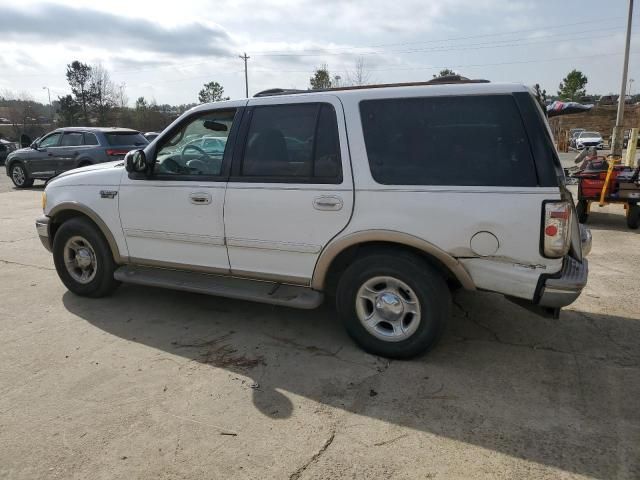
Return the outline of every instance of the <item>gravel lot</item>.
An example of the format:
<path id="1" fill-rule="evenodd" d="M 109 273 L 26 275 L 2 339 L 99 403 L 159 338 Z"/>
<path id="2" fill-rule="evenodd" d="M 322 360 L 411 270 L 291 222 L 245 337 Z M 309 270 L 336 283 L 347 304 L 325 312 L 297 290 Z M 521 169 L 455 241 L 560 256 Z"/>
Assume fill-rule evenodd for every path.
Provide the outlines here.
<path id="1" fill-rule="evenodd" d="M 66 479 L 345 478 L 640 478 L 640 235 L 626 229 L 621 207 L 612 206 L 593 213 L 590 222 L 594 237 L 589 284 L 580 299 L 555 320 L 541 319 L 494 294 L 461 292 L 455 295 L 454 317 L 441 344 L 427 357 L 411 361 L 389 361 L 362 353 L 347 337 L 330 307 L 308 312 L 150 288 L 122 286 L 112 298 L 93 300 L 76 297 L 65 290 L 54 271 L 51 257 L 40 245 L 32 222 L 40 213 L 40 188 L 17 192 L 2 175 L 0 189 L 0 479 Z"/>

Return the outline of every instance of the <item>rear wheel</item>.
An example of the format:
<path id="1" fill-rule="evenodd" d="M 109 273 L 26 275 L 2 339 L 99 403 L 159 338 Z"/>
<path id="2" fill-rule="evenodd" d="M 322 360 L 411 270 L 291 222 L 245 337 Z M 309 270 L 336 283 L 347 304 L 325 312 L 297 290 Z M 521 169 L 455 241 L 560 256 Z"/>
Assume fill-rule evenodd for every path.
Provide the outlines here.
<path id="1" fill-rule="evenodd" d="M 633 229 L 638 229 L 640 225 L 640 206 L 637 204 L 629 204 L 627 215 L 627 220 L 626 218 L 628 228 Z"/>
<path id="2" fill-rule="evenodd" d="M 67 288 L 74 293 L 82 296 L 101 297 L 109 294 L 120 284 L 113 277 L 116 266 L 110 249 L 102 234 L 89 220 L 82 218 L 72 218 L 61 225 L 55 234 L 53 246 L 53 254 L 55 267 L 60 278 Z"/>
<path id="3" fill-rule="evenodd" d="M 27 188 L 33 186 L 34 180 L 30 178 L 23 164 L 19 162 L 15 162 L 10 169 L 10 175 L 12 180 L 14 184 L 17 188 Z"/>
<path id="4" fill-rule="evenodd" d="M 339 280 L 336 299 L 338 312 L 349 334 L 363 349 L 372 354 L 393 358 L 410 358 L 427 351 L 435 345 L 443 330 L 451 311 L 451 296 L 445 281 L 438 272 L 420 258 L 409 253 L 400 252 L 396 254 L 370 254 L 355 261 L 346 269 Z"/>

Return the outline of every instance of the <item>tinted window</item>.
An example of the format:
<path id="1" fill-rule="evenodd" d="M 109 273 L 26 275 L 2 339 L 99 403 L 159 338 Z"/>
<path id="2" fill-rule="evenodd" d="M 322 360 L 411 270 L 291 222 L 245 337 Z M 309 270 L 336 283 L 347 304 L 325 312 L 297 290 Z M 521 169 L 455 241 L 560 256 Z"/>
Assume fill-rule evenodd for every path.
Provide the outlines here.
<path id="1" fill-rule="evenodd" d="M 517 107 L 512 97 L 507 95 L 471 96 L 393 99 L 362 101 L 360 107 L 367 153 L 372 175 L 376 181 L 383 184 L 489 186 L 533 186 L 537 184 L 535 169 L 528 142 Z"/>
<path id="2" fill-rule="evenodd" d="M 83 134 L 78 132 L 69 132 L 64 134 L 60 143 L 60 146 L 78 146 L 83 145 Z"/>
<path id="3" fill-rule="evenodd" d="M 140 133 L 136 132 L 113 132 L 111 133 L 105 133 L 105 136 L 109 145 L 128 146 L 143 146 L 148 144 L 148 142 L 144 136 Z"/>
<path id="4" fill-rule="evenodd" d="M 38 147 L 41 148 L 46 148 L 48 147 L 57 146 L 61 133 L 54 133 L 46 137 L 41 141 L 39 142 Z"/>
<path id="5" fill-rule="evenodd" d="M 92 133 L 84 133 L 84 144 L 87 145 L 98 145 L 99 143 L 96 136 Z"/>
<path id="6" fill-rule="evenodd" d="M 339 181 L 340 169 L 339 147 L 335 111 L 330 104 L 305 104 L 254 107 L 248 133 L 241 173 L 245 176 L 312 179 L 331 181 Z"/>

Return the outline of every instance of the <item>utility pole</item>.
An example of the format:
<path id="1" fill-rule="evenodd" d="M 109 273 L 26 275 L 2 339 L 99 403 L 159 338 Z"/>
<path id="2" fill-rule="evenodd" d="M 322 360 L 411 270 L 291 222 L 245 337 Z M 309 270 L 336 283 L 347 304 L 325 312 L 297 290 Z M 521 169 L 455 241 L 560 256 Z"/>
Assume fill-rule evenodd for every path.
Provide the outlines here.
<path id="1" fill-rule="evenodd" d="M 247 60 L 251 57 L 248 57 L 245 51 L 244 54 L 238 57 L 244 60 L 245 85 L 245 93 L 247 98 L 249 97 L 248 90 L 248 77 L 247 64 Z"/>
<path id="2" fill-rule="evenodd" d="M 50 125 L 54 124 L 53 123 L 53 109 L 50 96 L 50 91 L 49 87 L 45 86 L 42 87 L 42 88 L 47 90 L 48 94 L 49 105 L 50 121 Z"/>
<path id="3" fill-rule="evenodd" d="M 622 154 L 624 105 L 625 105 L 628 68 L 631 30 L 633 9 L 633 0 L 629 0 L 628 15 L 626 34 L 626 40 L 624 58 L 621 86 L 617 113 L 616 124 L 613 131 L 612 140 L 612 156 L 615 158 L 621 158 Z"/>

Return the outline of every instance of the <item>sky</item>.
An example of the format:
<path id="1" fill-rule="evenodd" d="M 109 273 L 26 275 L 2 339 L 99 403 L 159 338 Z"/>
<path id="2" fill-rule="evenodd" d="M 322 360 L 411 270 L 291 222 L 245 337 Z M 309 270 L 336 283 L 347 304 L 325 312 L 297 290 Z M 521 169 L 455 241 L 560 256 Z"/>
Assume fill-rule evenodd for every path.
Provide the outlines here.
<path id="1" fill-rule="evenodd" d="M 140 96 L 158 103 L 180 104 L 197 102 L 197 95 L 204 82 L 218 81 L 232 99 L 245 97 L 243 51 L 248 55 L 249 95 L 268 88 L 307 88 L 314 69 L 326 64 L 331 73 L 345 80 L 353 76 L 358 60 L 362 62 L 370 83 L 426 81 L 445 67 L 471 78 L 482 78 L 497 82 L 538 83 L 550 93 L 555 93 L 562 78 L 575 67 L 588 77 L 587 93 L 608 94 L 620 90 L 628 0 L 395 0 L 234 0 L 165 2 L 141 0 L 108 0 L 101 2 L 78 0 L 39 1 L 31 0 L 0 0 L 0 93 L 25 94 L 38 101 L 48 103 L 47 86 L 53 99 L 70 92 L 65 76 L 66 65 L 74 60 L 101 65 L 109 70 L 114 83 L 125 83 L 130 105 Z M 629 66 L 632 94 L 640 91 L 640 5 L 636 5 Z"/>

